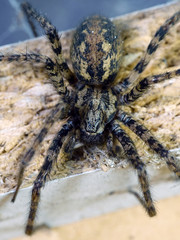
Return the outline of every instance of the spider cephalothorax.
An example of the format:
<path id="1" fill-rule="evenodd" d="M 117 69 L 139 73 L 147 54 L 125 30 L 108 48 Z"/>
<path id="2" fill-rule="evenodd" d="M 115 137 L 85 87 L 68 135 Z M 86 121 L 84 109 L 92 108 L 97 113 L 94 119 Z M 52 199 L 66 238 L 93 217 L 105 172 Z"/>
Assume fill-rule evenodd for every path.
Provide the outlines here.
<path id="1" fill-rule="evenodd" d="M 75 105 L 78 111 L 80 126 L 81 138 L 85 141 L 92 144 L 100 143 L 102 139 L 106 125 L 113 119 L 116 113 L 117 109 L 117 97 L 113 90 L 114 89 L 108 88 L 110 89 L 96 87 L 92 86 L 83 85 L 77 94 Z"/>
<path id="2" fill-rule="evenodd" d="M 38 13 L 27 3 L 23 3 L 22 7 L 28 18 L 33 18 L 37 20 L 43 28 L 53 50 L 55 61 L 46 56 L 34 53 L 4 55 L 0 55 L 0 61 L 25 61 L 42 62 L 49 75 L 50 80 L 58 93 L 61 97 L 64 104 L 58 103 L 50 113 L 43 127 L 21 160 L 17 187 L 12 200 L 14 202 L 22 181 L 24 170 L 34 155 L 36 149 L 43 140 L 49 129 L 56 120 L 61 119 L 66 119 L 66 122 L 57 133 L 49 147 L 46 158 L 34 183 L 32 191 L 32 197 L 30 211 L 26 228 L 26 233 L 31 234 L 33 229 L 34 221 L 40 197 L 40 190 L 45 183 L 54 163 L 57 159 L 60 150 L 68 157 L 72 156 L 75 144 L 79 139 L 85 144 L 99 144 L 103 142 L 107 142 L 107 147 L 111 157 L 117 155 L 113 148 L 113 137 L 118 140 L 128 160 L 137 172 L 139 181 L 142 190 L 143 198 L 136 194 L 149 216 L 155 216 L 156 212 L 149 188 L 148 178 L 145 165 L 140 158 L 134 145 L 131 139 L 123 129 L 122 125 L 126 126 L 139 137 L 166 162 L 170 170 L 180 177 L 180 170 L 174 157 L 170 155 L 169 151 L 153 136 L 147 128 L 143 126 L 130 115 L 122 110 L 121 105 L 129 104 L 141 96 L 151 85 L 180 75 L 180 69 L 157 75 L 150 76 L 143 79 L 139 80 L 139 76 L 145 69 L 159 45 L 171 27 L 179 21 L 180 17 L 180 12 L 176 13 L 163 24 L 157 31 L 149 44 L 145 53 L 142 58 L 132 71 L 130 75 L 115 86 L 113 86 L 120 64 L 122 48 L 122 44 L 121 37 L 112 22 L 108 19 L 104 17 L 96 16 L 91 17 L 82 22 L 75 32 L 71 48 L 71 57 L 74 73 L 69 68 L 63 57 L 60 40 L 57 32 L 54 26 L 43 16 Z"/>

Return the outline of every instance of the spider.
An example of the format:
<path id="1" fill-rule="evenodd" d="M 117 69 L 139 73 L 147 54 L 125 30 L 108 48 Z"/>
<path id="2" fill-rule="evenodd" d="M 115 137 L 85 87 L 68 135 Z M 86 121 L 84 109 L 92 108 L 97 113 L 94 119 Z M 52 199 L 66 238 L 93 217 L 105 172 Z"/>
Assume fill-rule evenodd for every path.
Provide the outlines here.
<path id="1" fill-rule="evenodd" d="M 111 156 L 116 154 L 113 147 L 113 138 L 118 140 L 128 160 L 137 172 L 143 196 L 142 198 L 138 193 L 134 193 L 145 209 L 150 217 L 156 216 L 156 210 L 151 195 L 148 178 L 145 165 L 139 156 L 133 142 L 126 132 L 123 130 L 122 125 L 126 126 L 139 137 L 166 162 L 169 169 L 180 178 L 180 170 L 175 158 L 168 151 L 150 132 L 146 127 L 142 125 L 129 114 L 122 110 L 121 106 L 130 104 L 143 95 L 152 85 L 180 75 L 180 69 L 156 75 L 146 77 L 140 80 L 140 76 L 152 58 L 153 55 L 168 32 L 180 19 L 180 11 L 176 13 L 166 21 L 157 31 L 149 44 L 145 53 L 141 59 L 134 68 L 128 77 L 121 82 L 114 86 L 113 84 L 120 65 L 122 50 L 122 42 L 121 37 L 114 24 L 106 17 L 95 15 L 84 20 L 75 31 L 71 47 L 71 58 L 73 69 L 73 73 L 69 68 L 63 57 L 61 43 L 56 29 L 47 18 L 38 13 L 29 3 L 26 2 L 21 5 L 29 19 L 35 19 L 42 26 L 54 52 L 55 61 L 44 55 L 33 53 L 5 55 L 0 55 L 0 61 L 26 61 L 39 62 L 43 63 L 51 81 L 56 90 L 61 97 L 63 103 L 58 103 L 50 113 L 45 122 L 43 127 L 21 160 L 18 176 L 17 186 L 11 202 L 14 202 L 22 182 L 24 170 L 31 160 L 37 148 L 43 140 L 49 129 L 56 120 L 61 119 L 67 120 L 55 136 L 49 147 L 46 157 L 33 186 L 30 210 L 25 232 L 28 236 L 32 234 L 34 222 L 40 198 L 40 192 L 45 183 L 54 163 L 57 159 L 59 152 L 62 151 L 64 156 L 70 159 L 73 153 L 74 147 L 78 139 L 86 145 L 96 145 L 106 142 L 108 151 Z"/>

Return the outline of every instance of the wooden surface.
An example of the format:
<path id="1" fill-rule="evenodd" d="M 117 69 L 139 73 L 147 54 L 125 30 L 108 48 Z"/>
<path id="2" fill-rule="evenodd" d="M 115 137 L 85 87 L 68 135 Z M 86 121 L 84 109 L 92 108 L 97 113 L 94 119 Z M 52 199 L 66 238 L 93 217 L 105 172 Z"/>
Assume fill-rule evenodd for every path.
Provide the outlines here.
<path id="1" fill-rule="evenodd" d="M 162 200 L 157 203 L 158 212 L 158 216 L 154 218 L 149 218 L 144 212 L 140 205 L 135 207 L 121 210 L 94 218 L 82 220 L 82 221 L 67 225 L 57 228 L 49 229 L 45 228 L 38 231 L 30 238 L 26 236 L 17 238 L 13 238 L 13 240 L 37 240 L 41 239 L 46 240 L 108 240 L 116 240 L 161 240 L 159 239 L 168 240 L 179 240 L 180 232 L 180 196 L 175 197 Z"/>
<path id="2" fill-rule="evenodd" d="M 1 62 L 0 75 L 0 104 L 1 108 L 0 127 L 0 192 L 7 192 L 15 188 L 16 182 L 16 176 L 19 163 L 19 156 L 30 144 L 43 125 L 44 120 L 59 99 L 59 97 L 48 80 L 48 76 L 41 65 L 24 63 L 15 63 L 9 64 Z M 178 78 L 169 80 L 157 85 L 130 107 L 126 107 L 125 110 L 132 113 L 134 117 L 140 120 L 169 149 L 177 149 L 177 155 L 180 144 L 180 131 L 179 124 L 180 106 L 179 102 L 180 86 L 180 82 Z M 138 61 L 145 50 L 148 44 L 158 27 L 180 7 L 180 3 L 168 5 L 168 12 L 166 7 L 127 15 L 117 18 L 115 22 L 124 39 L 124 49 L 121 67 L 117 79 L 119 81 L 128 74 Z M 51 179 L 54 179 L 101 168 L 108 169 L 106 165 L 114 166 L 113 159 L 109 159 L 106 149 L 104 146 L 97 148 L 84 148 L 74 156 L 75 161 L 68 161 L 65 168 L 55 169 L 52 173 Z M 157 52 L 143 76 L 155 74 L 172 70 L 180 67 L 179 50 L 180 43 L 179 30 L 179 24 L 171 30 L 163 44 Z M 25 173 L 23 187 L 30 186 L 34 180 L 45 157 L 47 149 L 54 135 L 61 126 L 63 122 L 56 122 L 47 135 L 30 165 Z M 38 52 L 52 57 L 52 52 L 45 38 L 40 38 L 0 49 L 0 53 L 5 53 Z M 145 162 L 153 162 L 156 167 L 160 167 L 161 163 L 160 159 L 155 155 L 136 137 L 131 132 L 126 129 L 135 142 L 141 156 Z M 61 35 L 61 39 L 65 57 L 70 65 L 69 48 L 73 32 L 71 31 Z M 124 167 L 124 163 L 120 164 Z"/>
<path id="3" fill-rule="evenodd" d="M 59 98 L 49 82 L 46 74 L 42 66 L 31 64 L 5 64 L 1 63 L 0 74 L 0 104 L 1 108 L 0 129 L 0 209 L 1 213 L 0 220 L 4 223 L 0 225 L 0 232 L 5 234 L 4 239 L 23 233 L 25 223 L 29 206 L 30 196 L 30 188 L 36 176 L 46 154 L 47 149 L 55 133 L 60 127 L 62 122 L 56 123 L 50 131 L 26 172 L 21 191 L 14 206 L 9 202 L 16 183 L 15 179 L 18 167 L 18 156 L 29 144 L 42 126 L 44 120 Z M 51 173 L 51 179 L 61 179 L 50 182 L 42 192 L 42 206 L 39 210 L 37 225 L 45 224 L 51 227 L 79 220 L 85 217 L 90 217 L 116 210 L 120 208 L 131 206 L 137 202 L 126 190 L 131 187 L 136 188 L 137 184 L 136 174 L 130 169 L 126 159 L 119 161 L 115 159 L 110 159 L 104 146 L 98 147 L 85 147 L 76 152 L 74 156 L 74 161 L 67 162 L 65 167 L 59 166 Z M 175 78 L 156 86 L 143 97 L 126 110 L 130 112 L 153 132 L 156 137 L 180 159 L 180 130 L 179 126 L 180 106 L 180 80 Z M 124 54 L 117 81 L 119 81 L 128 74 L 138 61 L 158 27 L 180 7 L 180 3 L 127 15 L 116 19 L 115 22 L 124 37 Z M 135 136 L 126 129 L 134 140 L 140 156 L 149 167 L 153 188 L 158 190 L 153 195 L 157 199 L 179 193 L 180 189 L 174 187 L 174 175 L 169 173 L 165 164 L 158 156 L 154 154 Z M 180 67 L 179 49 L 180 43 L 179 24 L 168 35 L 144 75 L 150 75 L 172 70 Z M 45 55 L 53 56 L 45 38 L 41 38 L 2 48 L 1 53 L 12 53 L 39 51 Z M 63 33 L 61 38 L 66 59 L 70 65 L 69 54 L 69 48 L 73 32 Z M 79 208 L 75 204 L 73 216 L 78 218 L 71 218 L 73 190 L 76 194 L 76 201 L 80 195 L 82 202 Z M 63 201 L 64 197 L 71 200 L 66 207 L 68 216 L 68 220 L 59 213 L 64 209 Z M 73 187 L 77 180 L 77 193 Z M 52 214 L 56 216 L 51 225 Z M 53 200 L 59 204 L 53 205 Z M 68 182 L 69 186 L 62 184 Z M 87 197 L 86 193 L 92 194 Z M 117 168 L 108 170 L 112 167 Z M 54 185 L 54 188 L 48 187 Z"/>

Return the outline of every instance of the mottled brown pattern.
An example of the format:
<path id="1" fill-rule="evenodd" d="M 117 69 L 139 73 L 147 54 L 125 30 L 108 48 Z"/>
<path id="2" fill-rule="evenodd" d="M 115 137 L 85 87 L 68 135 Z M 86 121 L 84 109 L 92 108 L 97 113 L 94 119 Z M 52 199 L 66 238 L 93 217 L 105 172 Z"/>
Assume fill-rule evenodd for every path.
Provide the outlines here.
<path id="1" fill-rule="evenodd" d="M 104 44 L 106 45 L 107 43 L 103 36 L 103 34 L 107 32 L 107 29 L 102 28 L 101 23 L 102 21 L 103 20 L 98 17 L 100 16 L 96 16 L 86 21 L 85 20 L 84 25 L 86 24 L 86 29 L 81 33 L 85 34 L 84 40 L 85 41 L 81 43 L 83 44 L 84 42 L 85 46 L 85 47 L 81 52 L 84 56 L 88 63 L 88 65 L 92 66 L 92 69 L 96 77 L 98 73 L 98 69 L 97 66 L 99 66 L 101 62 L 102 58 L 106 58 L 108 53 L 108 51 L 105 51 L 102 46 Z M 88 45 L 88 52 L 86 48 Z M 112 47 L 110 44 L 110 49 Z M 113 50 L 109 49 L 110 52 L 110 50 L 112 51 Z M 81 49 L 81 44 L 80 47 Z"/>
<path id="2" fill-rule="evenodd" d="M 117 74 L 119 68 L 120 62 L 120 58 L 122 51 L 121 47 L 122 41 L 118 32 L 115 27 L 109 19 L 102 17 L 98 16 L 94 16 L 84 21 L 77 29 L 75 33 L 71 48 L 71 58 L 74 70 L 78 80 L 83 82 L 89 85 L 96 85 L 111 84 Z"/>

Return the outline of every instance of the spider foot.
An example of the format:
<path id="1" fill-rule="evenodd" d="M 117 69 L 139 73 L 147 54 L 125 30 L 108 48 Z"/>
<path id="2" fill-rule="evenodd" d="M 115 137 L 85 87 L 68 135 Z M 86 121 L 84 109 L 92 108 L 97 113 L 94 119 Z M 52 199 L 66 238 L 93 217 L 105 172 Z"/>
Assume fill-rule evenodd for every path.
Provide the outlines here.
<path id="1" fill-rule="evenodd" d="M 150 205 L 144 201 L 142 197 L 135 191 L 131 189 L 129 189 L 128 192 L 134 195 L 138 200 L 144 208 L 146 212 L 147 212 L 150 217 L 156 216 L 157 213 L 155 208 L 153 204 L 152 206 L 152 202 Z"/>

